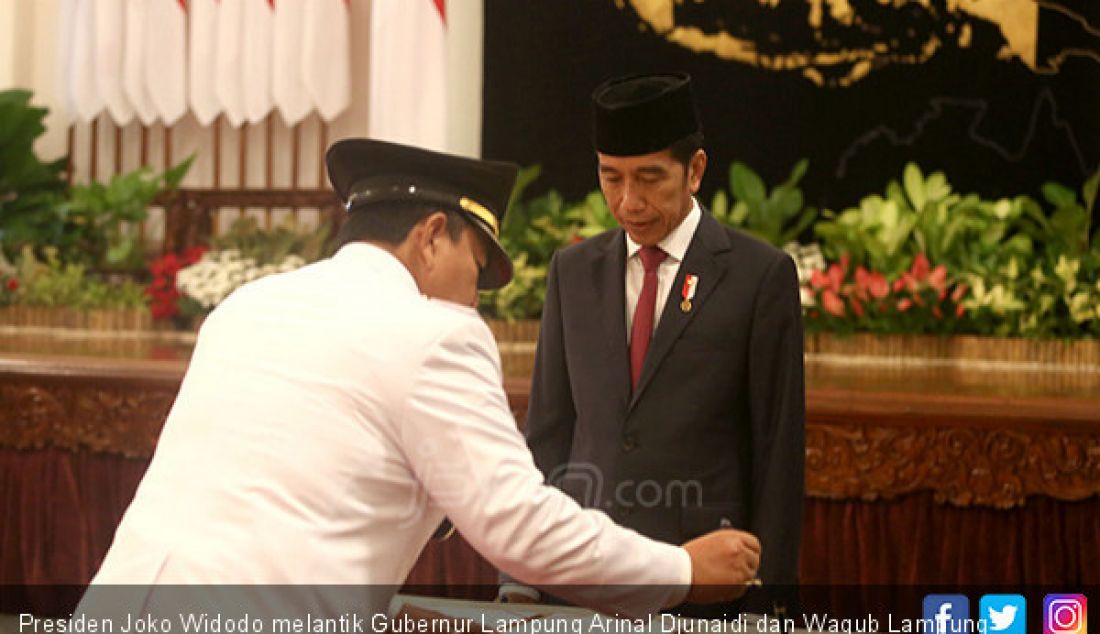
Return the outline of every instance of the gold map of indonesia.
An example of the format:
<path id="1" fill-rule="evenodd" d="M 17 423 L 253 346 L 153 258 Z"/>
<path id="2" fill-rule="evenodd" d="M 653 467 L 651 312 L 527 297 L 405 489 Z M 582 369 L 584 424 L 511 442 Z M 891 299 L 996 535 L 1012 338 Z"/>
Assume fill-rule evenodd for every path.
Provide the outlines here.
<path id="1" fill-rule="evenodd" d="M 722 59 L 777 71 L 799 70 L 804 77 L 818 85 L 851 85 L 875 70 L 893 63 L 920 64 L 931 58 L 946 44 L 935 31 L 916 35 L 921 41 L 912 42 L 913 34 L 903 22 L 874 25 L 885 34 L 871 45 L 853 46 L 845 44 L 844 31 L 863 37 L 869 32 L 867 19 L 852 5 L 853 0 L 698 0 L 694 3 L 716 15 L 763 17 L 791 8 L 782 6 L 785 2 L 805 8 L 806 22 L 799 25 L 784 24 L 782 29 L 747 37 L 729 32 L 764 20 L 741 20 L 736 25 L 718 18 L 718 26 L 691 24 L 690 11 L 699 11 L 674 0 L 629 0 L 629 4 L 648 27 L 668 40 L 698 53 L 709 52 Z M 1072 54 L 1088 57 L 1100 63 L 1100 39 L 1096 49 L 1066 48 L 1047 60 L 1037 60 L 1040 9 L 1059 12 L 1077 23 L 1084 32 L 1100 38 L 1100 31 L 1058 3 L 1032 0 L 942 0 L 935 4 L 946 5 L 946 16 L 942 16 L 931 0 L 900 0 L 876 4 L 890 4 L 895 10 L 924 8 L 926 18 L 948 22 L 943 29 L 960 49 L 971 45 L 970 19 L 979 19 L 997 26 L 1006 43 L 996 56 L 1003 60 L 1017 58 L 1035 73 L 1056 73 L 1058 65 Z M 815 50 L 809 50 L 795 41 L 823 43 Z M 834 31 L 840 29 L 840 37 L 822 31 L 826 20 Z M 620 9 L 626 8 L 627 0 L 613 0 Z"/>

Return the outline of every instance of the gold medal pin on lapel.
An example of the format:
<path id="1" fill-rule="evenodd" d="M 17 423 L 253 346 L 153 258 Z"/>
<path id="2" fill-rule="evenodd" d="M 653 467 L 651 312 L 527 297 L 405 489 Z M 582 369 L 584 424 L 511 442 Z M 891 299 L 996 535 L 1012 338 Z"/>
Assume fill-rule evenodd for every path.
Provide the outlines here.
<path id="1" fill-rule="evenodd" d="M 682 312 L 687 313 L 692 309 L 692 299 L 694 298 L 698 281 L 697 275 L 687 274 L 685 277 L 682 293 L 682 301 L 680 305 Z"/>

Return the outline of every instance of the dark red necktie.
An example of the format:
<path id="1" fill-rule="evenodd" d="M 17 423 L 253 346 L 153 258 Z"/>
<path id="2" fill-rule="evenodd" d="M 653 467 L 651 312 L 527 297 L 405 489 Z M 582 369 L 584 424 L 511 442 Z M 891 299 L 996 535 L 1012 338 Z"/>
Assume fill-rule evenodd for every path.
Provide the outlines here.
<path id="1" fill-rule="evenodd" d="M 630 357 L 632 386 L 636 389 L 653 332 L 658 281 L 657 276 L 658 267 L 668 255 L 657 246 L 644 246 L 639 252 L 644 270 L 644 280 L 637 302 L 633 319 L 630 342 Z"/>

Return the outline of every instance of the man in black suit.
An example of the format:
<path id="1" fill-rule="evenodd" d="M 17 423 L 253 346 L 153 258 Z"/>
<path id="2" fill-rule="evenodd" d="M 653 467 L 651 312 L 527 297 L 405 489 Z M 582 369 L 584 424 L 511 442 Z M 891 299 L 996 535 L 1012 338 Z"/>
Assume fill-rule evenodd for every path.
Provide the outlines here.
<path id="1" fill-rule="evenodd" d="M 803 344 L 798 283 L 794 261 L 780 250 L 720 224 L 694 200 L 708 162 L 688 75 L 637 75 L 608 81 L 593 93 L 595 144 L 601 189 L 620 227 L 559 251 L 551 263 L 526 424 L 527 441 L 546 478 L 587 506 L 603 509 L 619 523 L 659 540 L 678 544 L 719 527 L 731 527 L 755 534 L 763 545 L 758 576 L 765 588 L 796 584 L 804 486 L 804 411 Z M 775 595 L 745 607 L 772 612 Z M 505 583 L 501 596 L 511 598 L 528 589 Z"/>

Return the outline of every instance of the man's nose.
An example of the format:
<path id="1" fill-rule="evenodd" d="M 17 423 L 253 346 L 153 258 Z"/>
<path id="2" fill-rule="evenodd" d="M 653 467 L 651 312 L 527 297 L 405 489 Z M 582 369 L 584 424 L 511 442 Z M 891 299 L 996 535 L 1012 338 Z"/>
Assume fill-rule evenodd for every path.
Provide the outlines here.
<path id="1" fill-rule="evenodd" d="M 638 186 L 628 182 L 624 187 L 623 195 L 621 203 L 622 211 L 630 213 L 634 213 L 642 211 L 645 206 L 645 201 Z"/>

